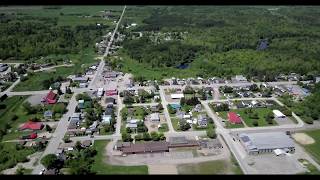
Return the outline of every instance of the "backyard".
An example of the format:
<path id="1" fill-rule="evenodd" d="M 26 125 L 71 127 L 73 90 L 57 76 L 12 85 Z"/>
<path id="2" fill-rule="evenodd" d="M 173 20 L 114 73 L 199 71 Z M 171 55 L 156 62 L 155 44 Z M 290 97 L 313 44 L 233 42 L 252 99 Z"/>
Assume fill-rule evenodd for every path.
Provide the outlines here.
<path id="1" fill-rule="evenodd" d="M 94 142 L 94 147 L 97 151 L 98 152 L 94 159 L 94 163 L 92 167 L 92 170 L 98 174 L 102 175 L 103 174 L 148 174 L 148 167 L 146 166 L 115 166 L 108 164 L 105 163 L 105 162 L 107 158 L 105 155 L 105 148 L 109 142 L 109 141 L 100 140 Z"/>

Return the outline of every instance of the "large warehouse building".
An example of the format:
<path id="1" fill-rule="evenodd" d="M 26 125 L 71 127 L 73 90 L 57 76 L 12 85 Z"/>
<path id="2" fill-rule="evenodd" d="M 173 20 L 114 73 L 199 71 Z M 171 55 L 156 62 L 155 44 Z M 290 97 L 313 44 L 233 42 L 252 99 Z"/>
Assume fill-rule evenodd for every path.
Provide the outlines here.
<path id="1" fill-rule="evenodd" d="M 272 153 L 275 149 L 280 149 L 286 152 L 294 152 L 295 148 L 293 140 L 287 135 L 283 132 L 270 132 L 266 133 L 243 133 L 239 135 L 240 141 L 243 145 L 248 153 L 248 154 L 253 155 L 251 154 Z"/>

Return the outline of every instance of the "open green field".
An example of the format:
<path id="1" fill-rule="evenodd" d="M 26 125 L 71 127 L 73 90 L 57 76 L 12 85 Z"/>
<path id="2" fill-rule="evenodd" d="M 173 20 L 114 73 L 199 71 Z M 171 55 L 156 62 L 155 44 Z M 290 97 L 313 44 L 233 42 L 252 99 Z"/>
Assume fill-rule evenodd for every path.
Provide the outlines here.
<path id="1" fill-rule="evenodd" d="M 303 145 L 306 150 L 310 153 L 313 158 L 314 156 L 315 162 L 316 160 L 319 164 L 320 162 L 320 150 L 319 152 L 320 146 L 320 130 L 315 130 L 311 131 L 306 131 L 305 133 L 311 137 L 315 140 L 315 143 L 308 145 Z"/>
<path id="2" fill-rule="evenodd" d="M 13 6 L 9 7 L 0 7 L 1 12 L 10 13 L 17 13 L 22 15 L 42 17 L 54 17 L 58 18 L 58 25 L 61 26 L 70 25 L 68 26 L 82 25 L 86 25 L 95 23 L 112 24 L 113 19 L 105 20 L 99 16 L 103 13 L 100 11 L 109 10 L 113 10 L 112 14 L 116 15 L 117 17 L 122 13 L 123 6 L 54 6 L 56 7 L 50 6 L 28 6 L 30 7 L 22 6 Z M 83 17 L 85 16 L 92 16 L 90 17 Z"/>
<path id="3" fill-rule="evenodd" d="M 257 108 L 252 110 L 254 111 L 252 112 L 256 112 L 258 115 L 259 119 L 257 119 L 259 128 L 260 127 L 263 126 L 273 126 L 277 125 L 277 123 L 274 119 L 273 122 L 273 124 L 268 124 L 265 119 L 264 117 L 269 113 L 273 111 L 269 108 Z M 236 110 L 231 110 L 231 111 L 236 113 L 240 115 L 245 124 L 250 127 L 254 127 L 253 122 L 254 119 L 250 118 L 248 114 L 245 113 L 245 109 L 234 109 Z M 228 120 L 227 115 L 228 112 L 219 112 L 219 116 L 220 116 L 224 119 Z M 227 127 L 230 128 L 234 128 L 243 127 L 240 125 L 233 125 L 231 124 Z"/>
<path id="4" fill-rule="evenodd" d="M 230 161 L 222 160 L 218 160 L 216 161 L 212 161 L 200 163 L 188 164 L 182 164 L 177 166 L 178 172 L 180 174 L 225 174 L 242 174 L 234 166 Z"/>
<path id="5" fill-rule="evenodd" d="M 12 91 L 29 91 L 46 90 L 43 86 L 42 82 L 53 77 L 61 76 L 64 77 L 78 73 L 82 73 L 84 71 L 84 67 L 86 67 L 94 63 L 99 62 L 98 60 L 95 60 L 96 55 L 93 51 L 89 49 L 85 49 L 84 51 L 79 52 L 79 54 L 74 54 L 66 55 L 70 57 L 70 60 L 76 65 L 69 67 L 60 67 L 55 69 L 55 71 L 51 72 L 47 71 L 34 73 L 28 76 L 30 77 L 25 81 L 21 82 L 17 85 L 15 87 Z"/>
<path id="6" fill-rule="evenodd" d="M 104 162 L 108 159 L 107 158 L 105 155 L 105 148 L 107 145 L 109 141 L 99 140 L 94 142 L 94 147 L 97 151 L 98 152 L 94 159 L 94 163 L 92 167 L 92 170 L 98 174 L 102 175 L 107 174 L 148 174 L 148 167 L 146 166 L 115 166 L 108 164 L 107 164 Z"/>

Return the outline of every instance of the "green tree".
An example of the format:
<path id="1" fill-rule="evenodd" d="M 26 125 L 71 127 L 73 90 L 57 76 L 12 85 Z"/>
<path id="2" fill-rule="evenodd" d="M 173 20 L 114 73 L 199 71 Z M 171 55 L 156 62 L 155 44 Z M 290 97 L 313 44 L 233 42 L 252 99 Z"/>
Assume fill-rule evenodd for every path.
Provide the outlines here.
<path id="1" fill-rule="evenodd" d="M 217 135 L 215 131 L 216 130 L 212 128 L 208 128 L 206 131 L 207 136 L 210 138 L 214 139 L 218 136 Z"/>
<path id="2" fill-rule="evenodd" d="M 54 154 L 49 154 L 45 156 L 41 159 L 41 164 L 45 165 L 43 166 L 46 167 L 48 169 L 54 168 L 57 167 L 58 159 L 56 155 Z"/>

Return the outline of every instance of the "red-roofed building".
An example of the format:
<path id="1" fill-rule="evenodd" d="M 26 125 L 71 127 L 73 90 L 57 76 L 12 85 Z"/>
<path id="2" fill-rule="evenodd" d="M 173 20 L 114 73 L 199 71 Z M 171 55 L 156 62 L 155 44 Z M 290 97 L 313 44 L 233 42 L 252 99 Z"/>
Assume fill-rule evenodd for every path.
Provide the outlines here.
<path id="1" fill-rule="evenodd" d="M 45 102 L 49 104 L 55 104 L 57 101 L 57 94 L 55 94 L 51 89 L 50 91 L 43 100 Z"/>
<path id="2" fill-rule="evenodd" d="M 239 117 L 235 112 L 229 112 L 228 115 L 229 122 L 233 124 L 241 124 L 242 122 L 241 117 L 240 119 L 240 115 Z"/>
<path id="3" fill-rule="evenodd" d="M 27 122 L 20 127 L 20 130 L 40 130 L 45 126 L 40 122 L 35 122 L 29 121 Z"/>
<path id="4" fill-rule="evenodd" d="M 36 133 L 32 133 L 32 134 L 24 136 L 22 136 L 22 139 L 36 139 L 37 138 L 37 134 Z"/>
<path id="5" fill-rule="evenodd" d="M 118 94 L 118 93 L 116 89 L 114 90 L 106 90 L 106 94 L 105 92 L 106 96 L 113 96 Z"/>

